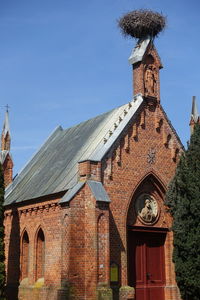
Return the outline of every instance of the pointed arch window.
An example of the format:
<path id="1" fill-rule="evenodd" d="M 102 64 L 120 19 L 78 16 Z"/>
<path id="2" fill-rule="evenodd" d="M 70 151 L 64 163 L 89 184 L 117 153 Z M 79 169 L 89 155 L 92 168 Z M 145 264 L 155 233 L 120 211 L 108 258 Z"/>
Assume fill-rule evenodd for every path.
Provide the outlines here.
<path id="1" fill-rule="evenodd" d="M 45 237 L 43 232 L 41 228 L 38 232 L 36 242 L 36 280 L 40 278 L 43 278 L 44 276 L 45 258 Z"/>
<path id="2" fill-rule="evenodd" d="M 27 278 L 28 276 L 29 260 L 29 238 L 27 232 L 28 231 L 25 231 L 22 238 L 22 250 L 21 255 L 22 253 L 21 262 L 21 279 Z"/>

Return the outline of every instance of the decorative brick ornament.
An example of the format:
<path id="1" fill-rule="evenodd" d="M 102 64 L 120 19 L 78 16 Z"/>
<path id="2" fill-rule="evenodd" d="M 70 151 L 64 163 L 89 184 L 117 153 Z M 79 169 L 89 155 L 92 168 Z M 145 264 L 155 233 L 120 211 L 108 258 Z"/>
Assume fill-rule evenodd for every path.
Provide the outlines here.
<path id="1" fill-rule="evenodd" d="M 156 160 L 156 153 L 155 149 L 151 148 L 150 148 L 147 155 L 147 162 L 150 164 L 155 164 Z"/>

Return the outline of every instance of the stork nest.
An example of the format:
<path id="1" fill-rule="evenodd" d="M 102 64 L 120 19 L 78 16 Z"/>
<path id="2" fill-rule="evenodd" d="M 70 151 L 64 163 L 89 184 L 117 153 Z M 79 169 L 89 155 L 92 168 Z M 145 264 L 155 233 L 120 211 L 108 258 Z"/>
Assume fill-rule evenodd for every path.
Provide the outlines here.
<path id="1" fill-rule="evenodd" d="M 125 36 L 129 35 L 134 38 L 143 38 L 147 36 L 155 37 L 165 28 L 166 24 L 166 17 L 161 14 L 157 12 L 154 12 L 150 10 L 144 10 L 140 9 L 142 10 L 135 10 L 124 15 L 118 22 L 120 28 Z"/>

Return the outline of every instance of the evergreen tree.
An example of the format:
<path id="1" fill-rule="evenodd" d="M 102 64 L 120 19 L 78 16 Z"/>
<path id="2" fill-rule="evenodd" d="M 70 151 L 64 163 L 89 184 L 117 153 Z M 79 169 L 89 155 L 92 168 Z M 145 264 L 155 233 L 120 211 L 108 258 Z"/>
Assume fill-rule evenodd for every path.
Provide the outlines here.
<path id="1" fill-rule="evenodd" d="M 183 300 L 200 300 L 200 125 L 196 124 L 194 129 L 194 133 L 192 134 L 188 148 L 181 157 L 177 168 L 175 176 L 169 187 L 166 198 L 166 203 L 173 218 L 173 225 L 172 229 L 174 234 L 174 246 L 173 259 L 175 263 L 176 280 Z"/>
<path id="2" fill-rule="evenodd" d="M 5 277 L 5 267 L 4 260 L 5 262 L 4 245 L 4 224 L 3 226 L 4 212 L 3 204 L 4 200 L 4 181 L 2 169 L 2 167 L 0 164 L 0 299 L 4 299 L 4 295 Z"/>

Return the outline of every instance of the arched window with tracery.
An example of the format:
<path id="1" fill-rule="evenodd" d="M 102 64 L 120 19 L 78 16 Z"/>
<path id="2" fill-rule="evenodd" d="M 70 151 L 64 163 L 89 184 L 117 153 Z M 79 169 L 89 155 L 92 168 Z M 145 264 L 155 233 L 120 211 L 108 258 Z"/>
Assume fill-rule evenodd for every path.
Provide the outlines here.
<path id="1" fill-rule="evenodd" d="M 36 243 L 36 280 L 40 278 L 43 278 L 44 276 L 45 258 L 45 237 L 43 232 L 42 229 L 39 229 L 37 236 Z"/>
<path id="2" fill-rule="evenodd" d="M 21 256 L 22 254 L 21 259 L 21 279 L 27 278 L 28 276 L 29 260 L 29 238 L 27 232 L 28 231 L 25 231 L 22 238 L 22 247 Z"/>

